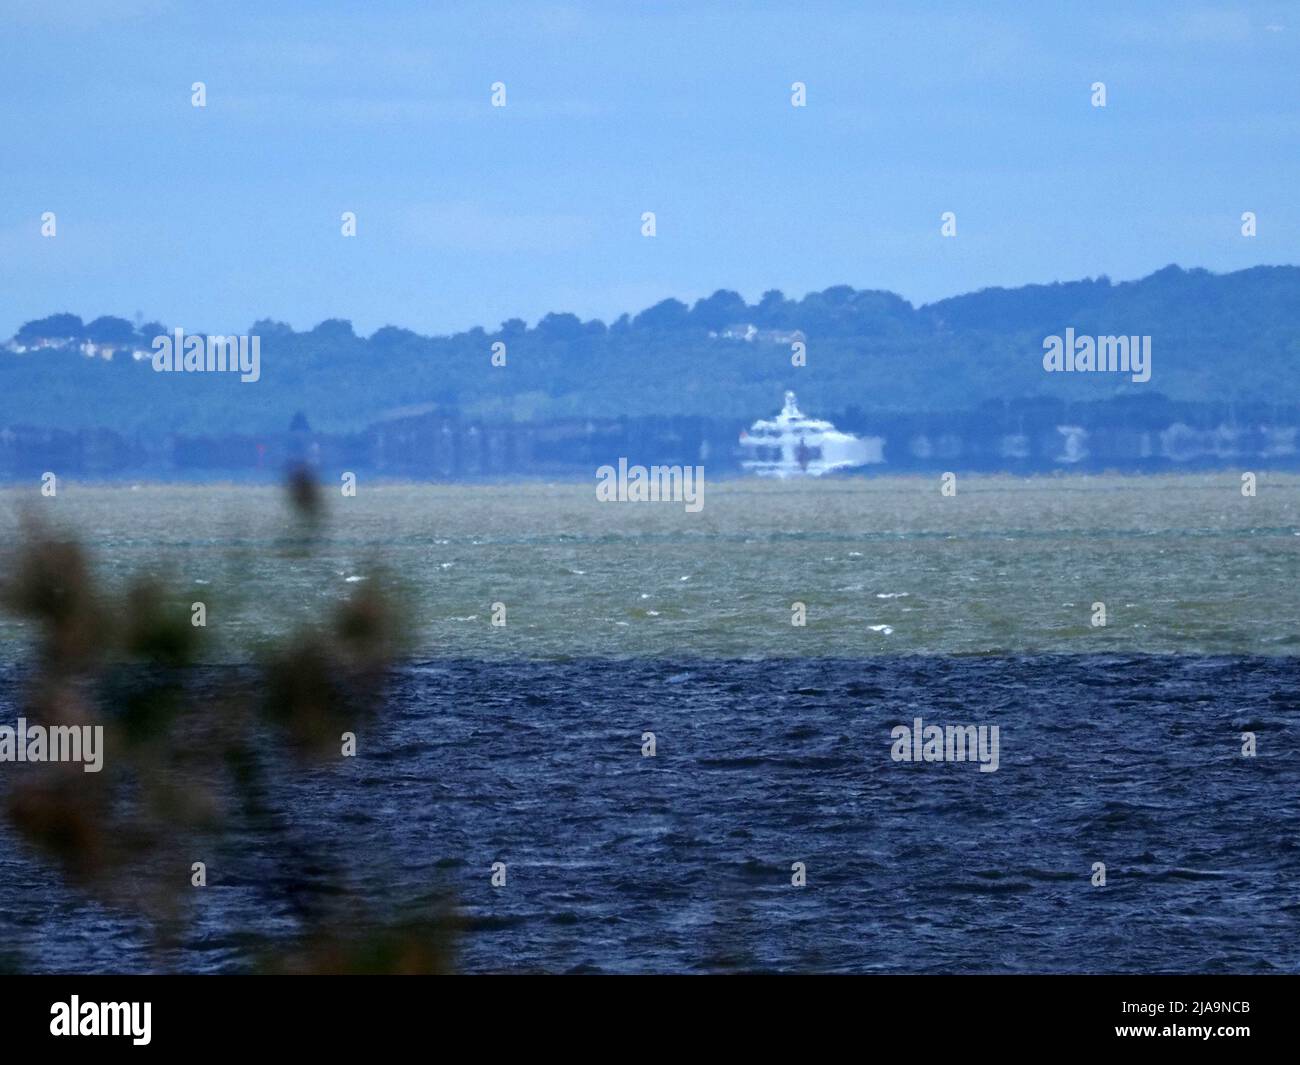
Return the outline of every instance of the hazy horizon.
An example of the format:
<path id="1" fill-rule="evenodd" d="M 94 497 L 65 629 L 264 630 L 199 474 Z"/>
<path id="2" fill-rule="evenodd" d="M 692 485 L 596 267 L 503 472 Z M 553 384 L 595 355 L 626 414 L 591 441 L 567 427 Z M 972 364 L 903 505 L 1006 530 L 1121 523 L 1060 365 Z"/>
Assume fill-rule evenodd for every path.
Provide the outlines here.
<path id="1" fill-rule="evenodd" d="M 1119 278 L 1103 273 L 1087 277 L 1054 279 L 1050 281 L 1028 281 L 1020 286 L 992 286 L 947 294 L 927 302 L 917 303 L 890 289 L 866 290 L 845 282 L 806 292 L 782 292 L 786 299 L 797 301 L 835 287 L 849 287 L 857 291 L 880 291 L 896 295 L 908 302 L 914 310 L 921 311 L 946 301 L 990 291 L 1015 291 L 1025 288 L 1106 280 L 1113 286 L 1142 282 L 1165 269 L 1175 269 L 1190 273 L 1204 270 L 1218 276 L 1225 276 L 1259 269 L 1300 268 L 1300 263 L 1258 263 L 1228 271 L 1211 271 L 1201 266 L 1170 263 L 1140 277 Z M 362 330 L 350 319 L 333 314 L 314 322 L 297 323 L 272 313 L 249 312 L 244 323 L 250 327 L 259 322 L 273 322 L 290 327 L 295 333 L 305 334 L 329 321 L 347 321 L 353 324 L 356 337 L 367 338 L 386 326 L 418 332 L 402 321 L 388 321 L 372 330 Z M 418 334 L 433 339 L 450 338 L 480 329 L 489 335 L 496 335 L 505 323 L 512 320 L 523 320 L 530 329 L 536 328 L 548 314 L 562 315 L 575 313 L 570 308 L 556 307 L 533 319 L 508 314 L 498 322 L 477 322 L 451 332 Z M 88 323 L 101 314 L 108 317 L 125 317 L 125 311 L 108 309 L 91 314 L 81 312 L 76 306 L 66 306 L 36 316 L 20 317 L 19 325 L 55 314 L 70 313 Z M 588 321 L 600 321 L 609 326 L 622 317 L 632 319 L 654 305 L 629 307 L 609 317 L 594 316 Z M 174 323 L 164 322 L 169 328 L 182 327 L 187 333 L 198 335 L 218 332 L 199 323 Z M 765 291 L 756 294 L 738 293 L 752 308 L 758 305 Z M 689 307 L 698 301 L 670 294 L 663 300 L 677 300 Z M 720 286 L 699 298 L 735 290 Z"/>
<path id="2" fill-rule="evenodd" d="M 5 3 L 3 29 L 13 46 L 0 75 L 10 120 L 0 239 L 0 334 L 57 311 L 163 320 L 219 332 L 268 316 L 302 329 L 329 318 L 349 318 L 363 335 L 390 323 L 434 336 L 559 311 L 608 321 L 671 297 L 689 302 L 727 288 L 753 301 L 771 287 L 793 296 L 841 284 L 895 292 L 915 305 L 981 289 L 1097 277 L 1132 280 L 1172 263 L 1224 273 L 1262 263 L 1300 262 L 1300 215 L 1290 189 L 1300 156 L 1293 102 L 1299 31 L 1275 5 L 1157 6 L 1135 14 L 1118 5 L 1027 18 L 1008 4 L 970 15 L 948 4 L 866 10 L 824 3 L 793 13 L 763 3 L 701 9 L 675 3 L 615 11 L 583 3 L 492 9 L 463 4 L 416 12 L 399 5 L 231 5 L 216 12 L 154 0 Z M 342 212 L 356 212 L 357 237 L 340 235 Z M 943 211 L 957 217 L 956 238 L 939 235 Z M 1258 236 L 1240 234 L 1244 211 L 1257 214 Z M 42 213 L 56 213 L 57 237 L 41 236 Z M 644 211 L 656 212 L 656 236 L 641 236 Z M 207 106 L 192 107 L 191 86 L 204 81 Z M 806 107 L 790 106 L 794 82 L 806 85 Z M 491 86 L 505 83 L 506 107 L 492 107 Z M 1104 109 L 1089 99 L 1095 81 L 1107 85 Z"/>

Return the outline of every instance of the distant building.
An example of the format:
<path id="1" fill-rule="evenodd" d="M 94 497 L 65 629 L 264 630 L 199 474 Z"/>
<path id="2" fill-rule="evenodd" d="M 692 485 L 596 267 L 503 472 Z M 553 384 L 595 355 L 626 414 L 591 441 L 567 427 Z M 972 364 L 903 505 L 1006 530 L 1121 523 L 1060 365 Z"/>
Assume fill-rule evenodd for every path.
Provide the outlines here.
<path id="1" fill-rule="evenodd" d="M 800 330 L 762 330 L 750 323 L 728 325 L 722 332 L 710 331 L 709 336 L 716 339 L 740 340 L 751 343 L 763 343 L 786 344 L 806 341 L 805 334 Z"/>

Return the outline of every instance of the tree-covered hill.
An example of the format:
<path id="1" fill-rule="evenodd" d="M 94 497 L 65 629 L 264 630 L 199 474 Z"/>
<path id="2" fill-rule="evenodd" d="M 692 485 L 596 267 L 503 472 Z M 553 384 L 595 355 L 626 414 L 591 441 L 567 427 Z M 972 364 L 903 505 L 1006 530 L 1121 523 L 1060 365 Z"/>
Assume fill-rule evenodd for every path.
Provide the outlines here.
<path id="1" fill-rule="evenodd" d="M 25 324 L 0 356 L 0 424 L 76 428 L 103 426 L 126 432 L 256 432 L 284 429 L 298 410 L 319 430 L 342 431 L 433 406 L 471 416 L 524 421 L 573 416 L 710 415 L 749 419 L 777 408 L 782 390 L 794 387 L 805 410 L 969 411 L 989 401 L 1045 396 L 1085 401 L 1159 393 L 1173 400 L 1293 403 L 1300 392 L 1300 266 L 1263 266 L 1224 275 L 1169 266 L 1139 281 L 1113 284 L 1106 278 L 982 291 L 916 308 L 893 293 L 838 286 L 794 300 L 772 290 L 751 306 L 735 293 L 720 291 L 690 307 L 672 299 L 609 324 L 551 313 L 531 327 L 519 319 L 446 337 L 425 337 L 391 325 L 359 338 L 347 321 L 329 320 L 304 333 L 267 320 L 222 330 L 261 336 L 261 380 L 243 384 L 234 373 L 159 373 L 130 350 L 145 351 L 165 326 L 106 317 L 87 323 L 67 312 Z M 1145 385 L 1116 373 L 1048 374 L 1042 368 L 1043 339 L 1071 327 L 1087 335 L 1151 335 L 1153 376 Z M 791 365 L 792 342 L 806 343 L 806 366 Z M 505 344 L 505 366 L 493 366 L 493 345 Z"/>

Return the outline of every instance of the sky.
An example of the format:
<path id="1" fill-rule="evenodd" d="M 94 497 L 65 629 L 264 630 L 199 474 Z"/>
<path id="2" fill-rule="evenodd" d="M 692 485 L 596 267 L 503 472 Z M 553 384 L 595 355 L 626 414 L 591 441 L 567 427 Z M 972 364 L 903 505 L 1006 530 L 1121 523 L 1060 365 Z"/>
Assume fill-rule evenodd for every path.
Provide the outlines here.
<path id="1" fill-rule="evenodd" d="M 348 318 L 362 335 L 389 323 L 435 335 L 563 310 L 608 321 L 671 296 L 690 302 L 723 287 L 753 300 L 772 287 L 795 297 L 836 284 L 891 290 L 918 304 L 976 289 L 1097 276 L 1131 280 L 1170 263 L 1219 271 L 1300 261 L 1300 4 L 792 3 L 385 3 L 185 3 L 162 0 L 0 0 L 0 338 L 25 321 L 58 311 L 143 318 L 195 330 L 233 334 L 266 317 L 306 330 L 325 318 Z M 1242 212 L 1257 214 L 1257 237 L 1241 236 Z M 791 106 L 792 83 L 806 84 L 806 107 Z M 956 237 L 940 235 L 944 211 L 956 214 Z M 356 213 L 357 236 L 341 235 L 344 211 Z M 191 85 L 206 84 L 206 107 L 192 107 Z M 41 236 L 43 213 L 55 213 L 56 236 Z M 506 106 L 491 106 L 494 82 L 505 83 Z M 655 236 L 642 236 L 642 213 L 655 212 Z M 1106 84 L 1106 107 L 1091 104 L 1096 81 Z"/>

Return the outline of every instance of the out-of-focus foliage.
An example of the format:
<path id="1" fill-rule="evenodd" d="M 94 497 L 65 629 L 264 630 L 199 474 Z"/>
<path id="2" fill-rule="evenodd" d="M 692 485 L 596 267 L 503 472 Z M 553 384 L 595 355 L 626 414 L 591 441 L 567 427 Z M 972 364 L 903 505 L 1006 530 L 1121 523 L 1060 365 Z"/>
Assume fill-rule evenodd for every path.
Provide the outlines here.
<path id="1" fill-rule="evenodd" d="M 4 814 L 28 847 L 71 885 L 110 905 L 142 915 L 152 924 L 159 947 L 177 942 L 188 916 L 192 861 L 240 840 L 257 839 L 259 847 L 283 851 L 278 890 L 287 897 L 344 894 L 347 883 L 319 884 L 319 869 L 338 867 L 294 834 L 291 818 L 268 803 L 270 775 L 296 765 L 307 771 L 340 756 L 342 734 L 362 731 L 382 715 L 387 672 L 402 653 L 400 595 L 376 579 L 329 608 L 318 624 L 301 627 L 281 644 L 255 648 L 259 666 L 218 667 L 197 665 L 203 628 L 193 625 L 190 601 L 169 593 L 164 579 L 144 574 L 113 595 L 96 582 L 91 561 L 76 540 L 41 522 L 28 520 L 19 543 L 7 546 L 0 605 L 40 631 L 17 710 L 31 725 L 103 726 L 102 769 L 88 774 L 80 762 L 34 762 L 5 765 Z M 395 917 L 357 897 L 346 919 L 302 905 L 297 938 L 264 942 L 249 952 L 260 969 L 298 972 L 444 972 L 451 964 L 452 911 L 443 899 Z M 289 497 L 300 522 L 315 531 L 323 520 L 319 489 L 303 471 L 293 472 Z M 0 967 L 21 967 L 21 952 L 0 960 Z"/>

